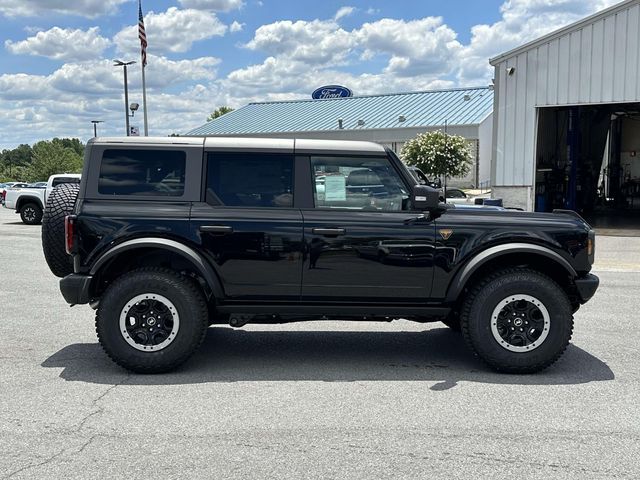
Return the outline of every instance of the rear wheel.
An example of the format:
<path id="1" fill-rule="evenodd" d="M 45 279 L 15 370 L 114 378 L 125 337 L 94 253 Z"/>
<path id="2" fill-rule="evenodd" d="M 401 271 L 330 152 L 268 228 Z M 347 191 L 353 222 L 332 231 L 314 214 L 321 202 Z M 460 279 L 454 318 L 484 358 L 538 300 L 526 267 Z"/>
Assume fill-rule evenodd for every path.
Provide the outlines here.
<path id="1" fill-rule="evenodd" d="M 41 223 L 43 217 L 43 213 L 42 209 L 38 204 L 34 203 L 27 203 L 20 208 L 20 213 L 21 219 L 25 224 L 30 225 L 37 225 Z"/>
<path id="2" fill-rule="evenodd" d="M 473 287 L 464 302 L 461 317 L 462 331 L 466 342 L 481 359 L 498 371 L 513 373 L 530 373 L 542 370 L 556 361 L 566 349 L 572 334 L 573 320 L 571 306 L 566 294 L 560 286 L 546 275 L 527 269 L 507 269 L 487 277 Z"/>
<path id="3" fill-rule="evenodd" d="M 172 370 L 187 360 L 197 349 L 204 339 L 209 322 L 207 306 L 203 293 L 196 282 L 171 270 L 160 268 L 142 268 L 125 274 L 114 281 L 101 298 L 96 316 L 96 329 L 99 341 L 107 354 L 113 361 L 125 368 L 138 373 L 159 373 Z"/>

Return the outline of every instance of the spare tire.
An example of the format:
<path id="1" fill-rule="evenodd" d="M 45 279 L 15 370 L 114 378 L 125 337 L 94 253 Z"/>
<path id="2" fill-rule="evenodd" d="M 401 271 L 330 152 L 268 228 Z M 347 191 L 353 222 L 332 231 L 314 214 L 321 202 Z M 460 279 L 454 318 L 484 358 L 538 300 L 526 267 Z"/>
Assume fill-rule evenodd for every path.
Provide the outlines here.
<path id="1" fill-rule="evenodd" d="M 47 200 L 42 223 L 42 245 L 45 258 L 52 273 L 58 277 L 63 277 L 73 273 L 73 258 L 65 252 L 65 229 L 64 227 L 65 217 L 73 213 L 74 208 L 79 191 L 79 184 L 62 184 L 54 189 Z"/>

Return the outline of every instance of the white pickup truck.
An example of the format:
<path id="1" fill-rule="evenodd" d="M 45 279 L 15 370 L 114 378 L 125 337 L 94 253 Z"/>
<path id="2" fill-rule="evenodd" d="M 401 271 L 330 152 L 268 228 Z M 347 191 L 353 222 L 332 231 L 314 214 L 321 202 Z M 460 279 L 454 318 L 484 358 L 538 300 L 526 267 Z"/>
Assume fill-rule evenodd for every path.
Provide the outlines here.
<path id="1" fill-rule="evenodd" d="M 80 183 L 81 174 L 57 174 L 49 177 L 46 188 L 9 188 L 6 192 L 4 207 L 10 209 L 14 209 L 16 213 L 19 213 L 23 222 L 29 225 L 36 225 L 41 223 L 47 199 L 54 188 L 61 184 L 70 183 Z"/>

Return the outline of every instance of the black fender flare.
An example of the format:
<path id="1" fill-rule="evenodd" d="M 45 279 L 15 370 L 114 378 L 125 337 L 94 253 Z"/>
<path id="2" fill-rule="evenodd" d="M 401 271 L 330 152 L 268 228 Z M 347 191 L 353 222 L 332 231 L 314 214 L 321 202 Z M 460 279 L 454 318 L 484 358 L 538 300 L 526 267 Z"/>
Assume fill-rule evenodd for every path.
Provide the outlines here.
<path id="1" fill-rule="evenodd" d="M 466 283 L 476 270 L 488 262 L 506 254 L 521 253 L 530 253 L 543 256 L 553 261 L 565 269 L 568 275 L 575 279 L 578 274 L 569 262 L 559 254 L 547 247 L 534 244 L 522 243 L 508 243 L 491 247 L 478 253 L 459 270 L 454 277 L 449 286 L 446 297 L 447 302 L 455 302 L 464 288 Z"/>
<path id="2" fill-rule="evenodd" d="M 27 195 L 25 196 L 21 196 L 17 199 L 15 208 L 17 212 L 19 211 L 21 207 L 28 203 L 34 203 L 37 205 L 44 211 L 44 207 L 40 198 L 35 196 Z"/>
<path id="3" fill-rule="evenodd" d="M 215 298 L 220 299 L 224 298 L 224 295 L 221 283 L 213 267 L 194 249 L 184 244 L 174 240 L 150 237 L 127 240 L 115 246 L 100 256 L 93 265 L 90 271 L 90 276 L 95 276 L 100 270 L 104 266 L 123 252 L 141 248 L 150 248 L 163 249 L 180 255 L 192 264 L 202 276 L 211 290 Z"/>

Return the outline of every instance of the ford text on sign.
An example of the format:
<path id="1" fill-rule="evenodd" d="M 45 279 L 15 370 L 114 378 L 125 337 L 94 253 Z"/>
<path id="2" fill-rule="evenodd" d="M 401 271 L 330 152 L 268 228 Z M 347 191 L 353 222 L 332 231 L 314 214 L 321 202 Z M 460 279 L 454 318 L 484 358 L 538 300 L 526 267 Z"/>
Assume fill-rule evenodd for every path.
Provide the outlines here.
<path id="1" fill-rule="evenodd" d="M 329 86 L 324 86 L 317 89 L 312 93 L 312 99 L 328 99 L 335 98 L 350 97 L 354 95 L 351 90 L 345 87 L 336 85 L 327 85 Z"/>

